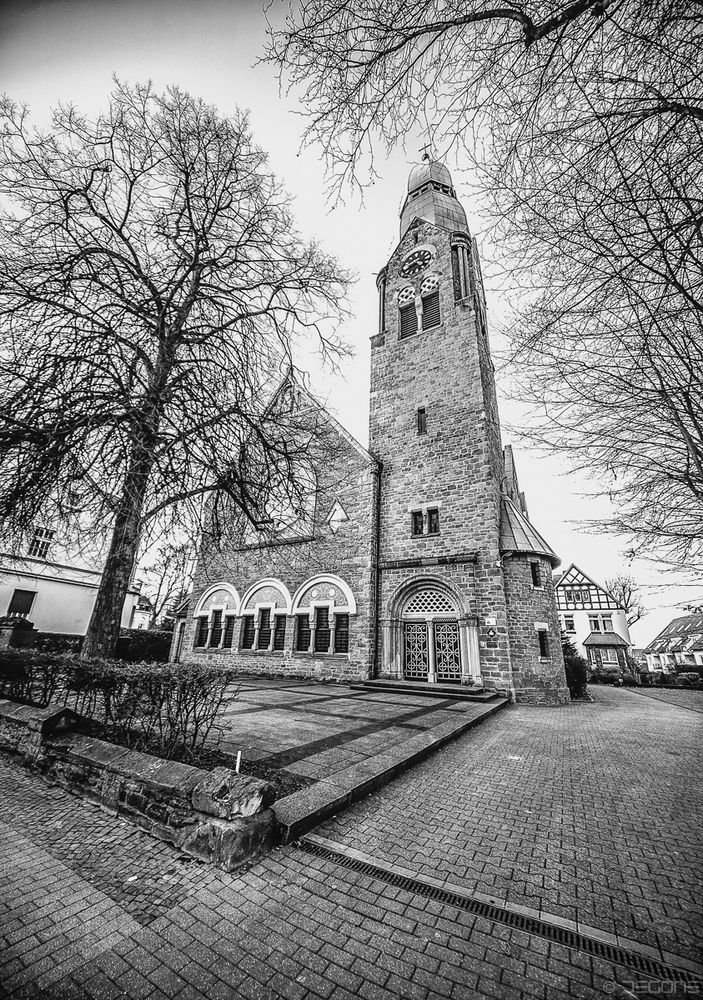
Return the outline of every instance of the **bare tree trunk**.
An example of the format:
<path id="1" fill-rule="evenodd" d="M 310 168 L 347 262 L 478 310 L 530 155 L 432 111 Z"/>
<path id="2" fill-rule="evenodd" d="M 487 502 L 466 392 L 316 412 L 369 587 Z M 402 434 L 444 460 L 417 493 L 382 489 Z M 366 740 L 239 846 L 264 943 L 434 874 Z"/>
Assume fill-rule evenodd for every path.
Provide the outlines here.
<path id="1" fill-rule="evenodd" d="M 155 461 L 155 451 L 164 402 L 163 394 L 173 360 L 173 354 L 171 345 L 162 345 L 161 355 L 151 375 L 148 395 L 135 427 L 129 464 L 117 510 L 110 546 L 88 629 L 82 646 L 81 657 L 114 657 L 120 633 L 122 611 L 132 573 L 139 552 L 142 513 L 150 478 Z"/>
<path id="2" fill-rule="evenodd" d="M 123 495 L 116 516 L 109 550 L 88 629 L 82 648 L 82 657 L 114 657 L 120 632 L 122 612 L 138 550 L 140 537 L 140 521 L 144 499 L 154 459 L 140 443 L 134 446 L 131 467 L 126 477 Z"/>

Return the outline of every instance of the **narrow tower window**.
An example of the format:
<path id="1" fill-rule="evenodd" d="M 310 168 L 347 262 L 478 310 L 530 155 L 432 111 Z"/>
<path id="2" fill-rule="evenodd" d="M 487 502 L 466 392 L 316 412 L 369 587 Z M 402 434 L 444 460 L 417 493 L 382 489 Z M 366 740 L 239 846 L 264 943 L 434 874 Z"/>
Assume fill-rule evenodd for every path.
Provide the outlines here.
<path id="1" fill-rule="evenodd" d="M 549 658 L 549 645 L 547 632 L 544 630 L 538 630 L 537 634 L 538 638 L 540 657 L 545 658 Z"/>
<path id="2" fill-rule="evenodd" d="M 418 536 L 423 534 L 423 515 L 422 511 L 413 511 L 411 515 L 411 530 L 413 536 Z"/>
<path id="3" fill-rule="evenodd" d="M 426 411 L 424 407 L 420 407 L 417 411 L 417 430 L 418 434 L 426 434 L 427 430 Z"/>
<path id="4" fill-rule="evenodd" d="M 541 581 L 540 568 L 538 562 L 530 562 L 530 566 L 532 582 L 533 587 L 537 588 L 541 588 Z"/>
<path id="5" fill-rule="evenodd" d="M 379 301 L 379 333 L 383 333 L 385 330 L 385 304 L 386 282 L 385 277 L 383 277 L 378 281 Z"/>
<path id="6" fill-rule="evenodd" d="M 439 522 L 439 509 L 433 508 L 435 509 L 428 509 L 427 513 L 428 523 L 428 534 L 439 534 L 440 529 Z"/>

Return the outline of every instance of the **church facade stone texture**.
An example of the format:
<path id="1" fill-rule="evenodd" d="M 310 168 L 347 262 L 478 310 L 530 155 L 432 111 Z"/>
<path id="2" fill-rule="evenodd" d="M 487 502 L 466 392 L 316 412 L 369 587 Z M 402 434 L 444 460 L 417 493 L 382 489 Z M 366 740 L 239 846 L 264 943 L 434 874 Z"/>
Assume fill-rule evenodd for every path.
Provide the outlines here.
<path id="1" fill-rule="evenodd" d="M 551 574 L 559 559 L 528 519 L 524 496 L 519 490 L 511 448 L 503 449 L 478 252 L 446 166 L 428 159 L 412 170 L 401 216 L 401 240 L 378 277 L 379 329 L 371 338 L 371 395 L 368 451 L 360 445 L 327 413 L 320 411 L 327 442 L 316 462 L 318 497 L 307 532 L 272 544 L 237 535 L 201 551 L 189 613 L 177 629 L 174 656 L 181 659 L 225 657 L 245 674 L 261 673 L 346 681 L 382 677 L 422 684 L 441 682 L 493 688 L 520 702 L 551 704 L 569 702 Z M 290 394 L 293 406 L 316 406 L 301 389 Z"/>

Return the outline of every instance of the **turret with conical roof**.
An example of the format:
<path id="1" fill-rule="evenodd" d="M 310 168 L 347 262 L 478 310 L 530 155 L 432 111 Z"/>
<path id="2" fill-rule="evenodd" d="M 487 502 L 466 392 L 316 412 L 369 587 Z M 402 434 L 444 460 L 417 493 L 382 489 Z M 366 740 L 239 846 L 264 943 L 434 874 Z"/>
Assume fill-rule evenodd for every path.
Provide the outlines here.
<path id="1" fill-rule="evenodd" d="M 426 154 L 421 163 L 412 168 L 408 182 L 408 191 L 401 214 L 400 231 L 401 240 L 415 219 L 419 218 L 450 231 L 468 231 L 467 219 L 463 208 L 457 199 L 450 172 L 444 164 L 437 160 L 433 160 Z"/>

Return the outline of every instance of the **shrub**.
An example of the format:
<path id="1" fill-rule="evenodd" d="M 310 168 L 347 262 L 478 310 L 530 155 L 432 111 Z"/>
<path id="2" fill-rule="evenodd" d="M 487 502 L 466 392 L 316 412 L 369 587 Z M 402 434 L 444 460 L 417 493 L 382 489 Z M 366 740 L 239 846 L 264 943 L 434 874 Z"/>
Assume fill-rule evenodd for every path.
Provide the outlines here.
<path id="1" fill-rule="evenodd" d="M 122 629 L 117 644 L 117 658 L 129 662 L 167 662 L 172 638 L 172 632 L 162 630 L 142 629 Z"/>
<path id="2" fill-rule="evenodd" d="M 33 650 L 25 649 L 8 648 L 0 651 L 0 693 L 14 700 L 45 706 L 52 700 L 62 683 L 63 673 L 62 667 L 63 657 L 57 654 L 45 653 L 38 653 Z"/>
<path id="3" fill-rule="evenodd" d="M 90 660 L 82 661 L 74 656 L 40 652 L 0 651 L 0 692 L 14 699 L 42 705 L 54 700 L 99 723 L 104 737 L 129 748 L 153 752 L 169 759 L 192 758 L 204 745 L 212 731 L 222 706 L 227 688 L 234 680 L 234 672 L 217 665 L 197 664 L 124 663 L 117 661 Z"/>
<path id="4" fill-rule="evenodd" d="M 592 672 L 589 678 L 589 683 L 600 684 L 617 684 L 619 681 L 621 676 L 618 672 L 610 671 L 606 671 L 601 669 Z"/>
<path id="5" fill-rule="evenodd" d="M 696 686 L 700 683 L 701 678 L 698 672 L 683 672 L 676 675 L 672 680 L 677 686 L 687 687 Z"/>
<path id="6" fill-rule="evenodd" d="M 586 661 L 578 652 L 572 640 L 563 632 L 561 638 L 567 684 L 572 698 L 585 697 L 587 690 L 587 679 L 588 665 Z"/>
<path id="7" fill-rule="evenodd" d="M 33 648 L 43 652 L 66 653 L 79 654 L 84 639 L 83 635 L 41 632 L 36 634 Z"/>

